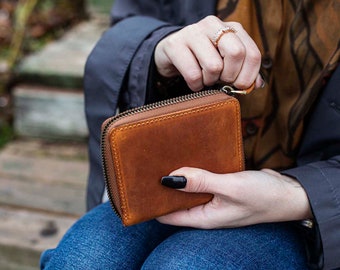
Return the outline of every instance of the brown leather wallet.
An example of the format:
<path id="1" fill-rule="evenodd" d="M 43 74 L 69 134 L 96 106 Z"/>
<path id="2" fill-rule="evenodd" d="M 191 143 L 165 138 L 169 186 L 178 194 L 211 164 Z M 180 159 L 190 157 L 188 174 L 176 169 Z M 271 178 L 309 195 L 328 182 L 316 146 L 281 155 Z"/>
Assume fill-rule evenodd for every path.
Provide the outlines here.
<path id="1" fill-rule="evenodd" d="M 184 166 L 201 168 L 216 173 L 228 173 L 244 170 L 244 160 L 240 118 L 240 110 L 238 100 L 219 90 L 208 90 L 148 105 L 124 112 L 108 119 L 102 125 L 102 149 L 104 173 L 109 197 L 113 208 L 120 218 L 125 226 L 131 225 L 157 217 L 177 210 L 191 208 L 198 205 L 206 203 L 213 198 L 211 194 L 188 193 L 161 186 L 161 178 L 174 170 Z"/>

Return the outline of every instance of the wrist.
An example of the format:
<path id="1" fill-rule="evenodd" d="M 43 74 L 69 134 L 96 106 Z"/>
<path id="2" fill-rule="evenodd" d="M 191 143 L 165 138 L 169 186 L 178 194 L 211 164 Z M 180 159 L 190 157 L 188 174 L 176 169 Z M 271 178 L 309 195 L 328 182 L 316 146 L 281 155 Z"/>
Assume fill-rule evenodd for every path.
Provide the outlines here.
<path id="1" fill-rule="evenodd" d="M 309 226 L 311 221 L 313 217 L 308 197 L 306 192 L 297 180 L 288 176 L 284 175 L 281 175 L 281 179 L 285 182 L 286 185 L 288 190 L 286 199 L 290 202 L 291 207 L 290 212 L 291 210 L 291 219 L 293 220 L 297 220 L 306 221 L 303 223 Z"/>

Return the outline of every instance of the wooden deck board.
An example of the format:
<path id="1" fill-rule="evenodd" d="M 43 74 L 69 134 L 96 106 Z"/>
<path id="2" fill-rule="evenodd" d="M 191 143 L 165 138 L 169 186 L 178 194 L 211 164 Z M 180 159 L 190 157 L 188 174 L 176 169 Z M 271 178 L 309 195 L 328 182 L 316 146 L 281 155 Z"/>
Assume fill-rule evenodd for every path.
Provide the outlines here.
<path id="1" fill-rule="evenodd" d="M 39 258 L 42 251 L 56 246 L 66 231 L 85 211 L 85 202 L 86 180 L 88 171 L 87 150 L 87 144 L 63 142 L 49 142 L 38 140 L 15 140 L 0 151 L 0 270 L 34 270 L 38 269 Z M 46 231 L 51 233 L 46 236 Z"/>
<path id="2" fill-rule="evenodd" d="M 85 187 L 81 188 L 76 187 L 62 183 L 54 183 L 34 182 L 11 179 L 6 179 L 2 178 L 0 182 L 0 205 L 14 206 L 17 208 L 31 209 L 40 210 L 46 212 L 51 212 L 62 213 L 62 214 L 78 216 L 84 213 L 85 209 Z"/>
<path id="3" fill-rule="evenodd" d="M 76 220 L 76 218 L 62 216 L 18 209 L 13 209 L 0 207 L 0 216 L 1 220 L 0 225 L 0 269 L 7 269 L 4 267 L 15 267 L 38 269 L 38 264 L 41 252 L 47 249 L 55 247 L 67 230 Z M 52 226 L 54 228 L 51 235 L 42 236 L 45 229 Z"/>

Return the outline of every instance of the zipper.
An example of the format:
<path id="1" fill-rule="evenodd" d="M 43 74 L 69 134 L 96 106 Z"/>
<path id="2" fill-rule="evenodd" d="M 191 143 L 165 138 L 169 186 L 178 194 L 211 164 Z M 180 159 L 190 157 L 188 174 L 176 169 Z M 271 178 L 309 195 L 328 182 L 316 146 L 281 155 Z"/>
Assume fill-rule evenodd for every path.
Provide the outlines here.
<path id="1" fill-rule="evenodd" d="M 109 199 L 113 210 L 119 218 L 122 218 L 113 202 L 114 202 L 113 197 L 114 197 L 111 191 L 111 184 L 110 184 L 107 166 L 106 151 L 105 142 L 107 134 L 112 123 L 113 123 L 121 119 L 135 114 L 144 112 L 178 103 L 189 101 L 198 98 L 202 98 L 208 96 L 217 94 L 224 93 L 230 96 L 234 96 L 236 94 L 244 95 L 248 93 L 253 90 L 254 86 L 253 84 L 250 89 L 243 90 L 239 90 L 227 85 L 225 85 L 219 89 L 209 90 L 202 91 L 193 93 L 186 95 L 173 98 L 146 105 L 128 110 L 124 112 L 118 114 L 110 118 L 104 122 L 102 130 L 101 141 L 101 146 L 102 164 L 105 183 L 107 190 Z"/>

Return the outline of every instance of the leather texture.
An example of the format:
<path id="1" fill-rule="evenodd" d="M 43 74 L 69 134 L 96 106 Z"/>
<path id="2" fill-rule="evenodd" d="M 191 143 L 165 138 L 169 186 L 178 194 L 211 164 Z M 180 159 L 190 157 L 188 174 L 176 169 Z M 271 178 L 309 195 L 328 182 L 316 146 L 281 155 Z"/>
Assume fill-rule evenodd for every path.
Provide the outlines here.
<path id="1" fill-rule="evenodd" d="M 106 160 L 104 170 L 107 177 L 106 181 L 111 202 L 121 218 L 124 225 L 128 226 L 160 216 L 177 210 L 190 208 L 207 202 L 212 199 L 212 194 L 199 194 L 187 193 L 161 186 L 161 178 L 174 170 L 184 166 L 201 168 L 217 173 L 226 173 L 239 171 L 244 169 L 244 162 L 240 118 L 240 110 L 238 100 L 220 92 L 211 95 L 135 114 L 128 116 L 109 124 L 109 127 L 104 128 L 108 121 L 103 124 L 103 130 L 106 129 L 103 149 Z"/>

